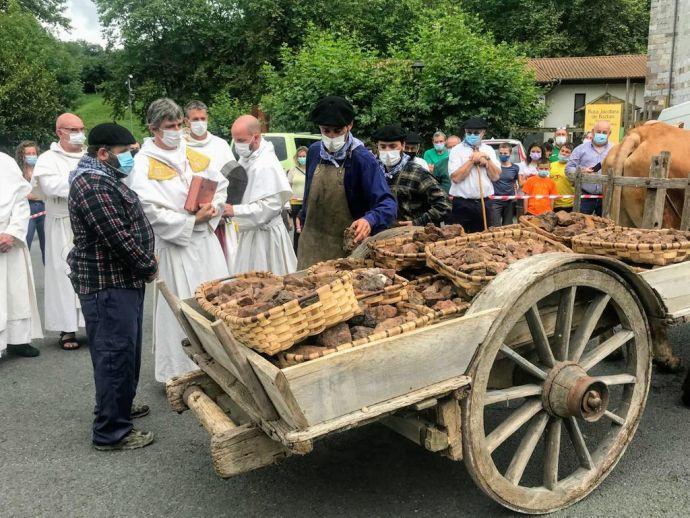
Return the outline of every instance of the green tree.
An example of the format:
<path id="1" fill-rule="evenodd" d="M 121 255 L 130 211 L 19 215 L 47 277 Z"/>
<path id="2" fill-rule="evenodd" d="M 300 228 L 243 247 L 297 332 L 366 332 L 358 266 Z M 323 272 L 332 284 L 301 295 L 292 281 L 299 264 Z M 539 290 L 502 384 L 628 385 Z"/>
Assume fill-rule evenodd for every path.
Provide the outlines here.
<path id="1" fill-rule="evenodd" d="M 13 2 L 26 11 L 34 15 L 39 21 L 52 26 L 59 26 L 68 29 L 70 26 L 69 20 L 63 14 L 66 4 L 66 0 L 0 0 L 0 12 L 4 12 L 8 11 L 10 6 Z"/>

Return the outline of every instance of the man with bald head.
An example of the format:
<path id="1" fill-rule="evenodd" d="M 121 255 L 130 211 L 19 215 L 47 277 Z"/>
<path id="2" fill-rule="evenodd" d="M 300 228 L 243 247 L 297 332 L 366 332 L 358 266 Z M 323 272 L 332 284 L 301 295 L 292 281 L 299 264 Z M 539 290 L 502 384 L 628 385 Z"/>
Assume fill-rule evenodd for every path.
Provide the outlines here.
<path id="1" fill-rule="evenodd" d="M 77 349 L 80 345 L 75 337 L 79 327 L 83 327 L 84 323 L 77 296 L 74 291 L 68 276 L 67 255 L 72 246 L 73 237 L 69 216 L 67 200 L 69 192 L 69 173 L 74 170 L 84 154 L 85 130 L 82 120 L 74 114 L 66 113 L 58 117 L 56 123 L 56 134 L 60 141 L 51 143 L 50 149 L 40 155 L 35 165 L 31 184 L 37 186 L 46 198 L 45 241 L 45 330 L 60 332 L 60 345 L 67 350 Z"/>
<path id="2" fill-rule="evenodd" d="M 233 217 L 239 228 L 238 239 L 238 249 L 234 266 L 236 273 L 258 270 L 270 271 L 279 275 L 295 272 L 297 261 L 291 242 L 280 213 L 293 195 L 286 175 L 275 153 L 273 144 L 262 138 L 260 122 L 252 115 L 241 115 L 232 125 L 231 132 L 235 149 L 239 157 L 239 163 L 246 170 L 248 183 L 240 204 L 228 205 L 225 212 L 227 216 Z"/>
<path id="3" fill-rule="evenodd" d="M 581 168 L 583 172 L 590 173 L 596 172 L 601 175 L 601 166 L 609 151 L 614 146 L 609 141 L 611 129 L 609 122 L 604 120 L 597 121 L 592 130 L 592 140 L 584 142 L 574 149 L 566 166 L 566 173 L 575 173 L 578 168 Z M 580 212 L 587 214 L 591 214 L 602 215 L 602 199 L 581 199 Z M 602 184 L 588 184 L 582 183 L 582 192 L 585 194 L 602 194 Z"/>

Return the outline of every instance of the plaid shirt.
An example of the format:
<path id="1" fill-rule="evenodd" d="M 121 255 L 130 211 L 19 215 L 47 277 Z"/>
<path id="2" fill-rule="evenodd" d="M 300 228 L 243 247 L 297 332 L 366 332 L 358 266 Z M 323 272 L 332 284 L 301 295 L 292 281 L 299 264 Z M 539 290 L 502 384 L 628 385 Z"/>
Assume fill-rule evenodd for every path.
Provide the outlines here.
<path id="1" fill-rule="evenodd" d="M 391 191 L 398 203 L 398 221 L 412 221 L 414 226 L 424 226 L 428 223 L 440 224 L 451 209 L 451 204 L 447 194 L 430 172 L 410 159 L 392 178 L 387 178 Z"/>
<path id="2" fill-rule="evenodd" d="M 74 235 L 74 247 L 69 253 L 67 261 L 71 270 L 70 279 L 77 294 L 88 294 L 108 288 L 141 288 L 158 269 L 154 253 L 154 236 L 152 228 L 142 209 L 138 196 L 115 176 L 115 172 L 94 158 L 84 155 L 73 175 L 68 201 L 71 224 Z"/>

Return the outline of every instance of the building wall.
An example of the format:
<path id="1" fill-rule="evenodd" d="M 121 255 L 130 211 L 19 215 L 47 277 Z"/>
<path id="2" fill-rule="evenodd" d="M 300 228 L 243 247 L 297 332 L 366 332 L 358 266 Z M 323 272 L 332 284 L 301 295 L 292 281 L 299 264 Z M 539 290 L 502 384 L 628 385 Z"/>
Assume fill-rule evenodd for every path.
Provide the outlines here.
<path id="1" fill-rule="evenodd" d="M 645 96 L 645 101 L 653 113 L 657 113 L 663 108 L 685 102 L 690 101 L 690 21 L 690 0 L 651 0 L 650 25 L 648 43 L 647 84 Z M 674 45 L 674 14 L 677 20 Z M 668 102 L 669 84 L 671 88 L 670 103 Z"/>
<path id="2" fill-rule="evenodd" d="M 549 127 L 573 126 L 575 93 L 586 93 L 585 103 L 589 103 L 607 92 L 614 96 L 626 100 L 626 85 L 617 83 L 608 85 L 603 84 L 562 84 L 557 86 L 546 95 L 546 102 L 549 109 L 549 114 L 542 122 L 542 126 Z M 633 103 L 634 88 L 637 92 L 636 103 L 639 107 L 643 107 L 643 97 L 644 87 L 643 83 L 631 83 L 629 102 Z"/>

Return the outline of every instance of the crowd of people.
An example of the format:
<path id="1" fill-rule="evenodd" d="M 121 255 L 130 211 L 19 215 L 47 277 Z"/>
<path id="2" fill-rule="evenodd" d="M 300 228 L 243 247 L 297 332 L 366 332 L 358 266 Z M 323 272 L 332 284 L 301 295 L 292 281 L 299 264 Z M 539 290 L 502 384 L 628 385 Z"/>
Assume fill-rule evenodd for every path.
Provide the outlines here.
<path id="1" fill-rule="evenodd" d="M 202 282 L 260 269 L 282 275 L 343 255 L 343 233 L 350 228 L 357 243 L 391 226 L 460 223 L 469 233 L 513 223 L 517 207 L 515 200 L 493 200 L 497 196 L 574 193 L 566 173 L 579 167 L 595 172 L 611 146 L 607 139 L 610 129 L 604 121 L 594 126 L 592 139 L 574 148 L 565 130 L 557 130 L 553 147 L 531 146 L 525 163 L 512 163 L 513 147 L 503 142 L 496 152 L 484 139 L 489 126 L 483 118 L 470 118 L 463 124 L 461 136 L 434 133 L 431 147 L 420 157 L 422 138 L 394 123 L 373 133 L 373 151 L 354 135 L 355 110 L 347 99 L 329 95 L 315 105 L 309 117 L 321 132 L 321 141 L 296 150 L 294 167 L 285 173 L 270 142 L 263 138 L 260 121 L 248 114 L 237 118 L 231 128 L 235 156 L 228 142 L 208 132 L 208 109 L 202 101 L 190 101 L 183 109 L 170 99 L 161 98 L 150 104 L 146 117 L 151 136 L 140 145 L 128 129 L 113 123 L 98 124 L 87 133 L 81 118 L 68 112 L 56 118 L 56 141 L 43 153 L 35 142 L 20 142 L 14 159 L 0 152 L 0 172 L 5 188 L 0 195 L 0 317 L 0 351 L 31 358 L 41 352 L 30 342 L 42 336 L 29 249 L 37 233 L 45 272 L 44 329 L 59 333 L 58 345 L 67 351 L 81 347 L 77 332 L 85 327 L 97 390 L 92 444 L 99 450 L 135 449 L 152 443 L 154 434 L 135 429 L 131 420 L 149 413 L 148 406 L 134 404 L 141 361 L 145 284 L 161 278 L 173 294 L 182 299 L 190 297 Z M 196 368 L 180 347 L 184 334 L 169 306 L 159 297 L 154 297 L 153 338 L 156 380 L 162 382 Z M 190 211 L 186 207 L 192 181 L 198 176 L 213 182 L 212 199 Z M 521 209 L 533 215 L 555 208 L 572 210 L 572 199 L 527 199 Z M 601 211 L 599 200 L 583 200 L 583 211 Z M 585 186 L 585 191 L 596 195 L 598 186 Z"/>

